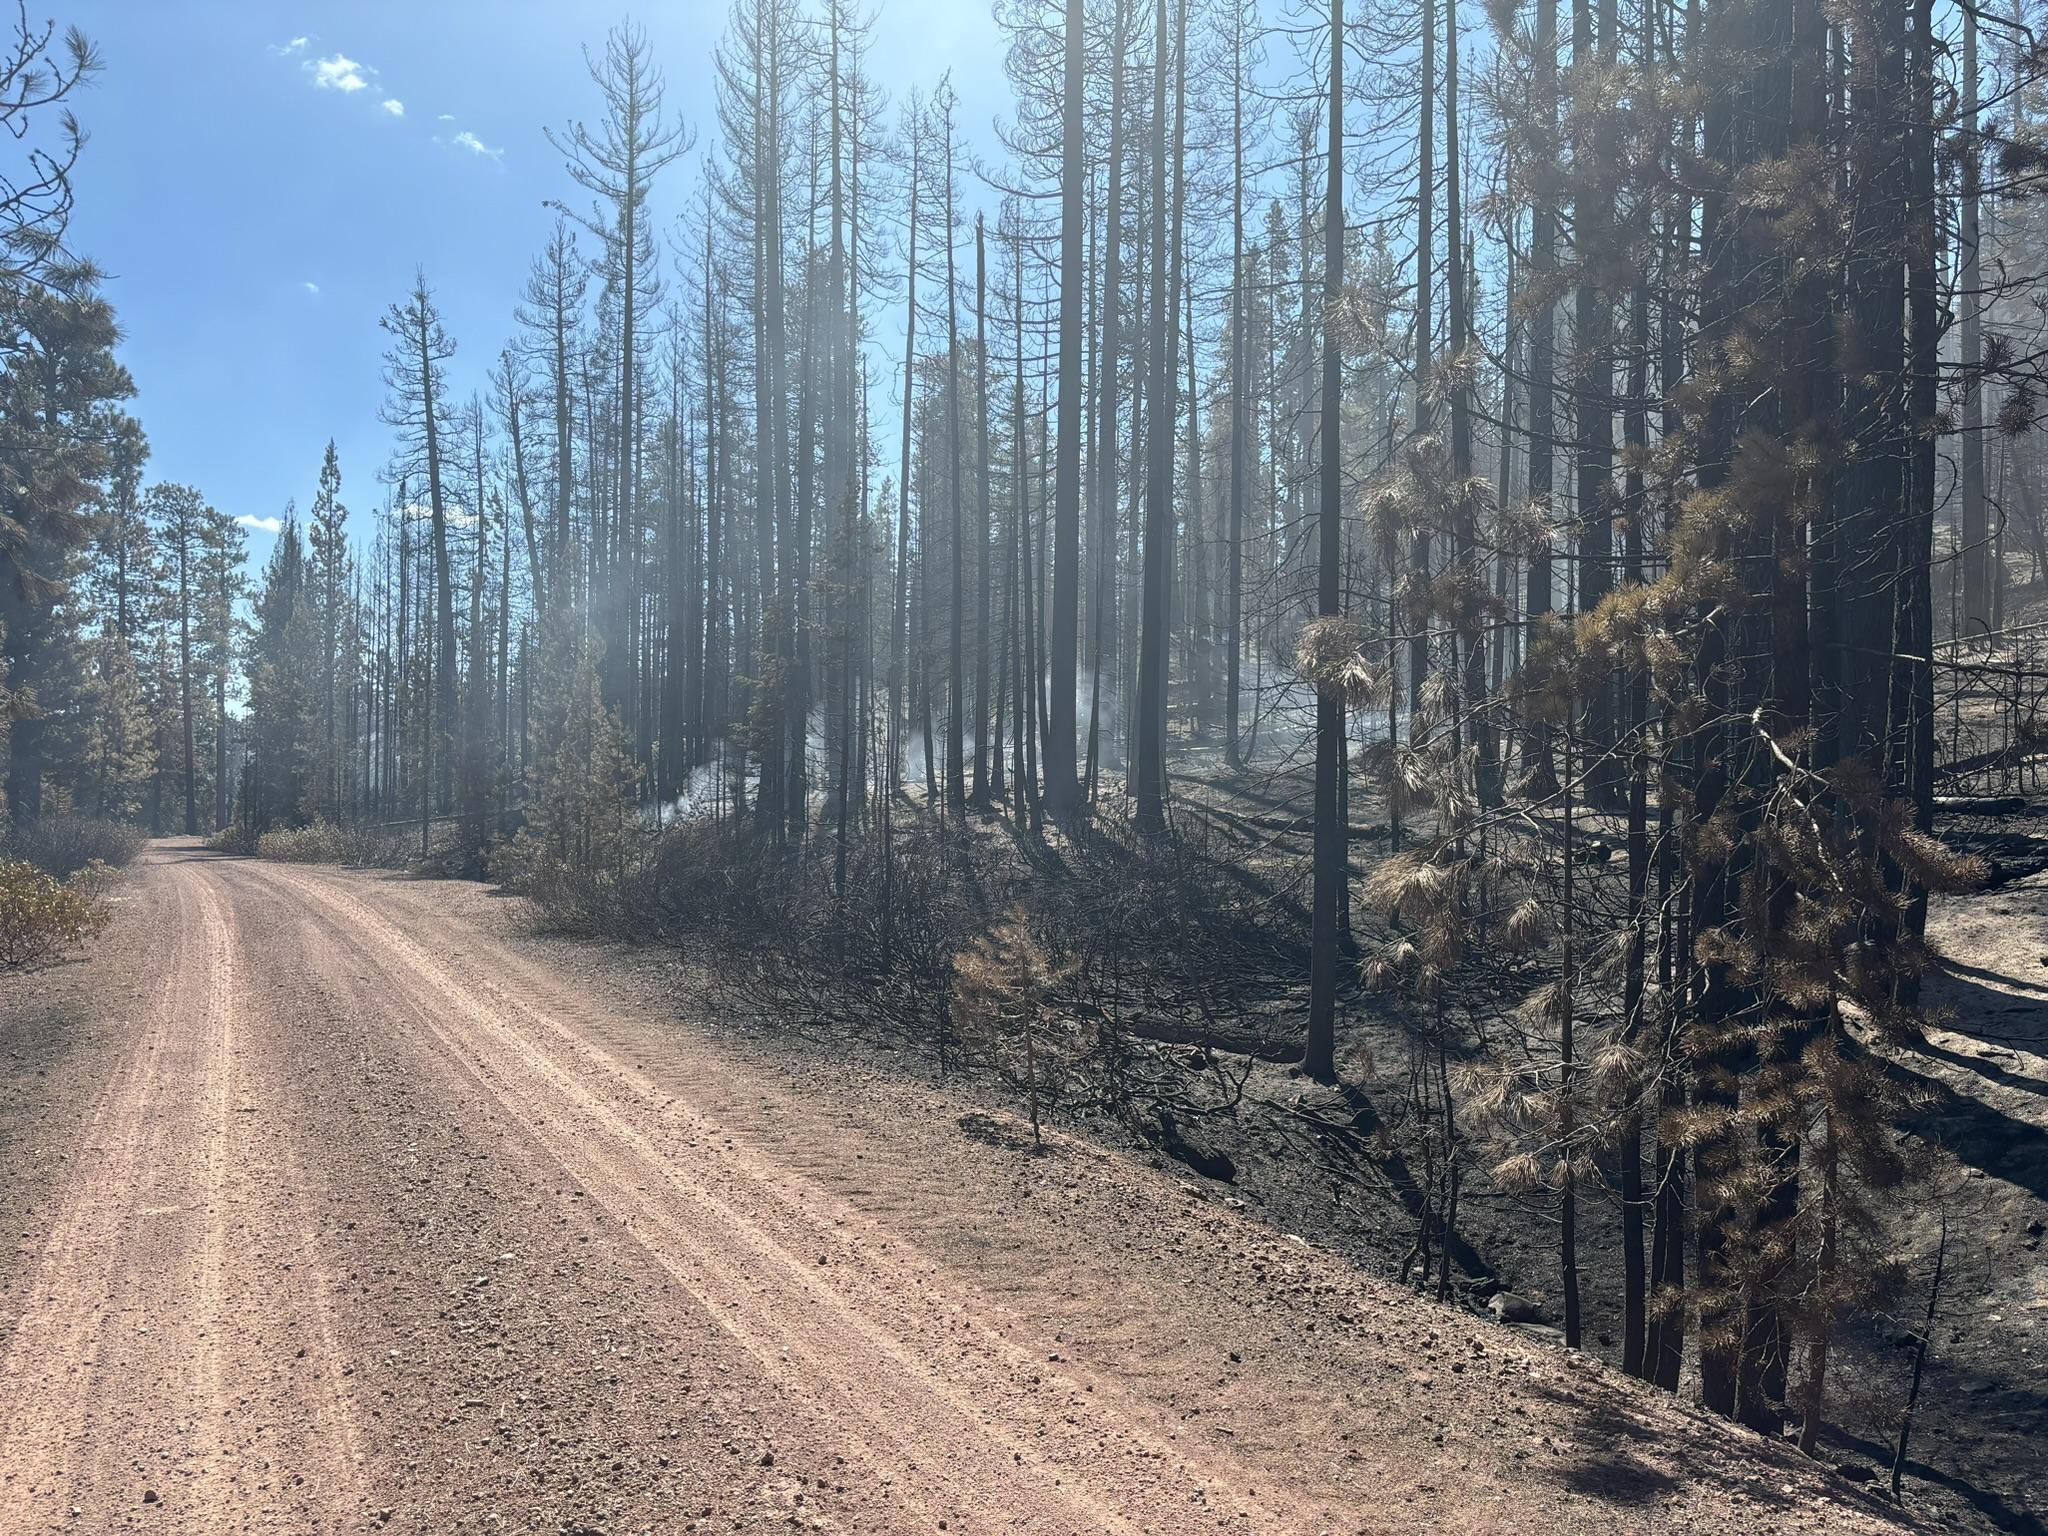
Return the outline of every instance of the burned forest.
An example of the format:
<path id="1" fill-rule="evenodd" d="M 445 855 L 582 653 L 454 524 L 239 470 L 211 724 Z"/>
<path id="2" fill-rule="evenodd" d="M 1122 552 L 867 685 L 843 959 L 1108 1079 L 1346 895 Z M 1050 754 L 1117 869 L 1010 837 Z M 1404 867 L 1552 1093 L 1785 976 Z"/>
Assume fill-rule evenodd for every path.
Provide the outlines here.
<path id="1" fill-rule="evenodd" d="M 0 1530 L 452 1530 L 2041 1532 L 2048 1517 L 2048 559 L 2048 47 L 2032 0 L 693 0 L 611 20 L 462 1 L 408 22 L 332 3 L 175 17 L 78 0 L 54 23 L 0 6 L 0 730 L 0 1213 L 22 1237 L 0 1269 Z M 215 156 L 207 188 L 175 190 L 182 154 Z M 163 120 L 179 72 L 210 99 Z"/>

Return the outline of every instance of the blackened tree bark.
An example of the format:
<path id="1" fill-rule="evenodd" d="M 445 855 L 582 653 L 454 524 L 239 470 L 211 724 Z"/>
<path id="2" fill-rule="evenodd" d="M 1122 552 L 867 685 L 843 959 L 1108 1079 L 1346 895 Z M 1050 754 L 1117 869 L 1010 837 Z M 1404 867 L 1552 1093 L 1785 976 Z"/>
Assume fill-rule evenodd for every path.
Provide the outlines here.
<path id="1" fill-rule="evenodd" d="M 990 798 L 991 720 L 991 505 L 988 391 L 987 306 L 985 220 L 978 213 L 975 226 L 976 289 L 975 399 L 976 407 L 978 514 L 976 521 L 977 575 L 977 609 L 975 651 L 975 754 L 971 799 L 976 806 L 985 806 Z M 999 747 L 994 748 L 999 773 Z"/>
<path id="2" fill-rule="evenodd" d="M 1550 286 L 1556 272 L 1557 212 L 1545 186 L 1555 160 L 1557 96 L 1557 0 L 1537 0 L 1534 30 L 1534 119 L 1539 140 L 1533 177 L 1537 190 L 1531 217 L 1530 287 L 1535 297 L 1529 309 L 1529 408 L 1527 497 L 1544 527 L 1527 560 L 1524 598 L 1525 623 L 1532 629 L 1543 624 L 1554 608 L 1553 565 L 1548 533 L 1554 525 L 1556 418 L 1555 393 L 1555 312 Z M 1554 792 L 1556 786 L 1549 727 L 1539 719 L 1532 719 L 1521 743 L 1524 794 L 1540 798 Z"/>
<path id="3" fill-rule="evenodd" d="M 1081 808 L 1077 767 L 1077 708 L 1082 404 L 1082 331 L 1087 280 L 1083 257 L 1086 220 L 1082 198 L 1086 177 L 1084 127 L 1085 0 L 1066 0 L 1061 195 L 1061 253 L 1056 452 L 1051 565 L 1051 595 L 1047 642 L 1049 677 L 1048 728 L 1043 751 L 1046 805 L 1055 818 L 1071 817 Z"/>
<path id="4" fill-rule="evenodd" d="M 1244 99 L 1247 62 L 1247 16 L 1241 3 L 1232 8 L 1232 150 L 1233 154 L 1230 389 L 1227 631 L 1225 677 L 1225 756 L 1233 769 L 1241 764 L 1239 721 L 1243 640 L 1243 549 L 1248 470 L 1248 397 L 1245 286 L 1244 194 L 1246 177 Z"/>
<path id="5" fill-rule="evenodd" d="M 1958 476 L 1961 604 L 1956 620 L 1962 637 L 1984 634 L 1992 627 L 1991 547 L 1986 502 L 1981 371 L 1983 361 L 1980 192 L 1981 172 L 1974 145 L 1964 153 L 1958 230 L 1959 258 L 1956 301 L 1960 311 L 1961 386 L 1963 394 Z M 1969 140 L 1976 136 L 1979 111 L 1978 27 L 1974 8 L 1963 10 L 1962 94 L 1960 132 Z"/>
<path id="6" fill-rule="evenodd" d="M 1325 313 L 1322 334 L 1317 613 L 1320 618 L 1333 618 L 1340 613 L 1341 544 L 1341 361 L 1335 308 L 1341 298 L 1344 259 L 1343 168 L 1343 67 L 1345 46 L 1343 0 L 1331 0 L 1330 13 L 1324 288 Z M 1345 766 L 1343 699 L 1336 689 L 1322 685 L 1317 690 L 1310 1007 L 1303 1066 L 1317 1081 L 1333 1081 L 1338 926 L 1346 879 L 1346 841 L 1340 793 Z"/>
<path id="7" fill-rule="evenodd" d="M 1169 602 L 1176 356 L 1172 333 L 1175 312 L 1169 287 L 1167 98 L 1170 63 L 1168 0 L 1157 0 L 1155 33 L 1150 282 L 1147 359 L 1149 394 L 1137 704 L 1133 726 L 1134 749 L 1133 784 L 1136 823 L 1142 832 L 1154 834 L 1165 831 L 1164 727 L 1170 617 Z"/>
<path id="8" fill-rule="evenodd" d="M 951 91 L 945 96 L 944 137 L 946 164 L 944 223 L 946 252 L 947 428 L 949 458 L 949 594 L 948 615 L 949 671 L 945 793 L 948 806 L 957 813 L 964 810 L 966 799 L 964 744 L 964 709 L 965 677 L 964 630 L 965 606 L 962 453 L 959 401 L 960 392 L 954 224 L 954 162 L 957 154 L 953 138 Z"/>

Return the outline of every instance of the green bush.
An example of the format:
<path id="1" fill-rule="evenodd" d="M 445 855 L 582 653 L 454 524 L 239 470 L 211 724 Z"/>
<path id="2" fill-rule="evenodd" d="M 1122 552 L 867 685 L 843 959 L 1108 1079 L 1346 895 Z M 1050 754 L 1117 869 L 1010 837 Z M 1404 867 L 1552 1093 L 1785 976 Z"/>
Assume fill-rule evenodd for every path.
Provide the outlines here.
<path id="1" fill-rule="evenodd" d="M 380 829 L 334 823 L 318 818 L 303 827 L 274 829 L 262 834 L 255 845 L 258 858 L 284 862 L 333 864 L 356 867 L 402 867 L 407 861 L 410 845 L 407 837 Z"/>
<path id="2" fill-rule="evenodd" d="M 131 863 L 147 842 L 141 830 L 126 823 L 56 811 L 12 828 L 3 847 L 6 856 L 27 862 L 48 875 L 64 880 L 95 862 L 114 869 Z"/>
<path id="3" fill-rule="evenodd" d="M 110 915 L 105 889 L 112 872 L 104 863 L 90 862 L 61 881 L 23 859 L 0 859 L 0 968 L 17 969 L 42 963 L 81 943 L 104 927 Z"/>
<path id="4" fill-rule="evenodd" d="M 258 850 L 258 837 L 249 827 L 240 822 L 234 822 L 205 839 L 205 846 L 214 851 L 242 857 L 254 857 Z"/>
<path id="5" fill-rule="evenodd" d="M 256 853 L 261 858 L 274 861 L 308 863 L 343 863 L 340 828 L 318 819 L 302 827 L 272 829 L 261 834 L 256 843 Z"/>

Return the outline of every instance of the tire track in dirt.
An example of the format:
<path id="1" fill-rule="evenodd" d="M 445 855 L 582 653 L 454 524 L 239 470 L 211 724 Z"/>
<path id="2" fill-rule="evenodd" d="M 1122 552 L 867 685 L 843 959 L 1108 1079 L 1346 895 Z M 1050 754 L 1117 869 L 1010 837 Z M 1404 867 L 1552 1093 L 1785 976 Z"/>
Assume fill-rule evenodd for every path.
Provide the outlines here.
<path id="1" fill-rule="evenodd" d="M 246 865 L 236 870 L 330 916 L 338 942 L 353 942 L 455 1062 L 619 1222 L 753 1360 L 788 1402 L 824 1411 L 830 1437 L 855 1449 L 869 1476 L 908 1497 L 929 1519 L 1029 1532 L 1286 1531 L 1328 1529 L 1335 1512 L 1293 1502 L 1268 1482 L 1255 1502 L 1243 1496 L 1259 1477 L 1190 1446 L 1152 1410 L 1115 1387 L 1009 1338 L 1000 1309 L 952 1284 L 902 1242 L 781 1170 L 764 1165 L 582 1037 L 574 1023 L 589 1003 L 471 931 L 423 943 L 329 875 Z"/>
<path id="2" fill-rule="evenodd" d="M 170 1121 L 156 1111 L 165 1085 L 160 1069 L 174 1056 L 176 1004 L 198 958 L 190 893 L 177 886 L 156 900 L 151 964 L 160 980 L 150 1007 L 150 1025 L 112 1073 L 95 1106 L 72 1184 L 56 1212 L 5 1357 L 0 1360 L 0 1513 L 9 1521 L 68 1519 L 76 1468 L 101 1444 L 93 1405 L 115 1332 L 123 1233 L 142 1237 L 148 1218 L 170 1215 L 137 1192 L 151 1167 L 160 1164 Z"/>
<path id="3" fill-rule="evenodd" d="M 94 1113 L 86 1165 L 76 1174 L 53 1223 L 21 1319 L 0 1366 L 0 1531 L 107 1529 L 143 1510 L 169 1518 L 180 1532 L 337 1530 L 360 1524 L 360 1429 L 338 1386 L 331 1316 L 309 1233 L 289 1201 L 298 1184 L 290 1127 L 248 1072 L 233 910 L 198 872 L 154 860 L 148 880 L 161 981 L 143 1038 L 115 1070 Z M 282 1345 L 295 1337 L 310 1341 L 288 1356 Z"/>
<path id="4" fill-rule="evenodd" d="M 467 1530 L 667 1535 L 715 1513 L 732 1532 L 786 1529 L 791 1511 L 815 1511 L 819 1493 L 749 1459 L 766 1387 L 740 1352 L 726 1349 L 668 1279 L 590 1200 L 566 1201 L 564 1169 L 458 1065 L 372 954 L 374 943 L 313 902 L 272 890 L 241 865 L 216 859 L 204 866 L 241 922 L 249 1013 L 264 1017 L 265 1088 L 288 1110 L 300 1146 L 319 1155 L 289 1175 L 296 1199 L 322 1236 L 316 1256 L 338 1280 L 336 1322 L 365 1418 L 365 1484 L 376 1496 L 355 1529 L 434 1536 Z"/>

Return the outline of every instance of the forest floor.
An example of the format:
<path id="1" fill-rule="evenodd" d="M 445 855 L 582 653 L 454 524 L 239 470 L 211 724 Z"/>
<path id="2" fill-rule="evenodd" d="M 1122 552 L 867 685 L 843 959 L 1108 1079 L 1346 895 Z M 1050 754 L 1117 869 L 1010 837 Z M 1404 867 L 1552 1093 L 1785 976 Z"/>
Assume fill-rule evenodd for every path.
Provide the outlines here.
<path id="1" fill-rule="evenodd" d="M 1907 1263 L 1904 1289 L 1887 1310 L 1855 1320 L 1838 1349 L 1824 1452 L 1833 1460 L 1888 1469 L 1940 1251 L 1941 1281 L 1907 1471 L 1908 1500 L 1966 1529 L 2048 1536 L 2048 1221 L 2048 794 L 1975 802 L 1998 809 L 1976 814 L 1942 812 L 1939 833 L 1952 847 L 1986 857 L 1991 879 L 1977 892 L 1933 898 L 1927 935 L 1938 961 L 1921 999 L 1931 1024 L 1920 1041 L 1883 1047 L 1889 1075 L 1906 1099 L 1899 1128 L 1913 1144 L 1938 1154 L 1929 1175 L 1883 1197 L 1886 1238 Z M 1548 1322 L 1558 1321 L 1555 1201 L 1507 1196 L 1475 1180 L 1461 1208 L 1461 1229 L 1504 1286 L 1544 1304 Z M 1612 1255 L 1619 1218 L 1614 1202 L 1594 1192 L 1580 1207 L 1587 1348 L 1612 1364 L 1617 1360 L 1622 1287 Z M 1402 1085 L 1405 1024 L 1386 999 L 1355 999 L 1346 1021 L 1356 1086 L 1395 1113 Z M 1323 1217 L 1306 1207 L 1316 1192 L 1275 1169 L 1266 1176 L 1301 1231 L 1350 1231 L 1346 1246 L 1385 1270 L 1409 1238 L 1380 1200 L 1378 1212 L 1331 1221 L 1343 1202 L 1327 1200 Z M 1363 875 L 1385 848 L 1384 836 L 1357 850 L 1355 878 Z M 1268 1096 L 1300 1093 L 1262 1070 Z M 1370 938 L 1371 918 L 1360 910 L 1360 933 Z M 1619 879 L 1619 859 L 1603 875 Z"/>
<path id="2" fill-rule="evenodd" d="M 1053 1134 L 1037 1155 L 1019 1121 L 960 1090 L 678 1017 L 675 965 L 533 936 L 518 903 L 474 886 L 230 859 L 167 842 L 124 883 L 114 924 L 83 959 L 0 985 L 0 1531 L 516 1531 L 598 1534 L 803 1528 L 849 1532 L 1874 1532 L 1907 1528 L 1867 1491 L 1578 1356 L 1424 1300 L 1196 1185 L 1075 1134 Z"/>
<path id="3" fill-rule="evenodd" d="M 1940 1249 L 1942 1277 L 1906 1472 L 1908 1506 L 1959 1530 L 2048 1536 L 2048 1178 L 2048 794 L 1981 802 L 1993 811 L 1941 816 L 1940 835 L 1955 848 L 1987 857 L 1992 877 L 1980 891 L 1933 899 L 1927 936 L 1940 961 L 1922 996 L 1932 1024 L 1920 1042 L 1885 1048 L 1889 1075 L 1906 1096 L 1899 1129 L 1911 1143 L 1938 1153 L 1930 1175 L 1884 1197 L 1885 1238 L 1906 1262 L 1904 1289 L 1888 1309 L 1854 1320 L 1837 1348 L 1822 1454 L 1833 1463 L 1888 1473 Z M 1253 1069 L 1239 1112 L 1204 1123 L 1212 1144 L 1238 1161 L 1237 1192 L 1264 1213 L 1384 1274 L 1400 1266 L 1414 1229 L 1384 1180 L 1343 1183 L 1318 1174 L 1269 1133 L 1303 1100 L 1328 1110 L 1366 1099 L 1390 1125 L 1401 1117 L 1410 1027 L 1397 998 L 1347 997 L 1338 1036 L 1349 1088 L 1342 1102 L 1265 1063 Z M 1459 1232 L 1499 1283 L 1559 1321 L 1555 1199 L 1509 1195 L 1475 1177 L 1461 1200 Z M 1614 1366 L 1621 1307 L 1615 1203 L 1594 1189 L 1580 1205 L 1586 1350 Z M 1266 838 L 1258 847 L 1272 870 L 1298 875 L 1308 864 L 1306 775 L 1267 778 L 1257 790 Z M 1242 819 L 1247 791 L 1216 767 L 1181 780 L 1183 813 Z M 1382 806 L 1367 799 L 1353 805 L 1355 887 L 1386 850 Z M 1305 981 L 1298 995 L 1274 1000 L 1272 1011 L 1292 1022 L 1306 1012 Z M 1384 936 L 1373 914 L 1353 903 L 1361 942 Z M 1683 1393 L 1696 1391 L 1690 1351 Z M 1498 1021 L 1471 1017 L 1470 1028 L 1499 1028 Z M 1619 879 L 1619 859 L 1597 877 Z"/>

